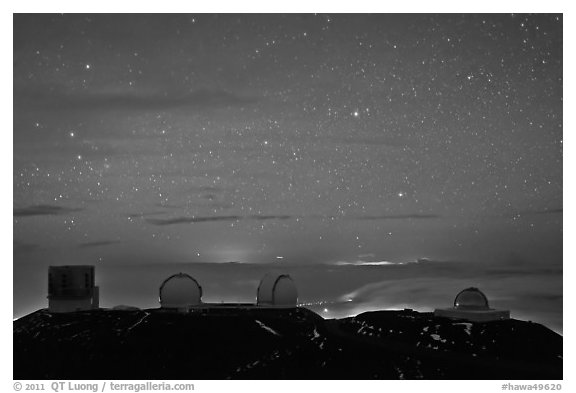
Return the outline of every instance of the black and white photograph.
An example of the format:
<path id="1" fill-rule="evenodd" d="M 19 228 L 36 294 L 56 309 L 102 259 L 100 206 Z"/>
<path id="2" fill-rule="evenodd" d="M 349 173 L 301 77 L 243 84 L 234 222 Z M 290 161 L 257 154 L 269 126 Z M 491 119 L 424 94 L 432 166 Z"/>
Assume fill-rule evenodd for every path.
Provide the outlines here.
<path id="1" fill-rule="evenodd" d="M 289 13 L 141 13 L 135 6 L 130 13 L 13 13 L 12 163 L 13 211 L 12 238 L 13 380 L 143 380 L 147 381 L 254 380 L 503 380 L 512 387 L 518 380 L 541 381 L 560 391 L 563 372 L 563 13 L 419 13 L 353 12 Z"/>

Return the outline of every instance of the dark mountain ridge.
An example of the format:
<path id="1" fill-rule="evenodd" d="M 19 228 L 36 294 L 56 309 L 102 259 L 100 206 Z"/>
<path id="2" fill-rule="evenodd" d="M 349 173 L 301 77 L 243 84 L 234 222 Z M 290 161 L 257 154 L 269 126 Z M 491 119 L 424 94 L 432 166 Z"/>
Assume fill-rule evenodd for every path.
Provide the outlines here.
<path id="1" fill-rule="evenodd" d="M 214 307 L 187 313 L 172 312 L 160 309 L 136 310 L 112 310 L 104 309 L 55 314 L 40 310 L 14 321 L 14 379 L 319 379 L 562 379 L 563 337 L 539 324 L 514 319 L 480 323 L 434 317 L 433 313 L 421 313 L 410 310 L 365 312 L 354 317 L 326 320 L 306 308 Z"/>

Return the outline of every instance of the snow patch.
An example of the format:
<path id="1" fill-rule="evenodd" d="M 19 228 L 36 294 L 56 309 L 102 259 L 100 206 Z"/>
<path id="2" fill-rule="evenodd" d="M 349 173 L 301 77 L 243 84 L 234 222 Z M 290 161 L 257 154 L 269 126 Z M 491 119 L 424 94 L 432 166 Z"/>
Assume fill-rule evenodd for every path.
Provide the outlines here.
<path id="1" fill-rule="evenodd" d="M 282 336 L 277 332 L 260 321 L 259 320 L 255 320 L 256 323 L 261 327 L 272 334 L 276 335 L 277 336 Z"/>
<path id="2" fill-rule="evenodd" d="M 431 336 L 434 340 L 439 341 L 443 343 L 446 343 L 446 339 L 442 339 L 438 334 L 431 334 Z"/>
<path id="3" fill-rule="evenodd" d="M 465 330 L 468 335 L 471 335 L 472 323 L 464 322 L 460 322 L 462 323 L 454 323 L 454 325 L 461 325 L 465 326 Z"/>
<path id="4" fill-rule="evenodd" d="M 317 330 L 315 326 L 313 333 L 314 336 L 313 339 L 315 338 L 319 338 L 320 336 L 320 335 Z"/>
<path id="5" fill-rule="evenodd" d="M 143 322 L 150 314 L 147 312 L 145 312 L 145 315 L 141 318 L 138 321 L 128 328 L 127 327 L 127 331 L 130 331 L 137 326 Z"/>
<path id="6" fill-rule="evenodd" d="M 311 340 L 311 341 L 316 342 L 315 340 L 317 339 L 321 339 L 317 342 L 320 349 L 323 349 L 326 339 L 321 337 L 317 330 L 317 328 L 315 327 L 313 332 L 313 336 Z"/>

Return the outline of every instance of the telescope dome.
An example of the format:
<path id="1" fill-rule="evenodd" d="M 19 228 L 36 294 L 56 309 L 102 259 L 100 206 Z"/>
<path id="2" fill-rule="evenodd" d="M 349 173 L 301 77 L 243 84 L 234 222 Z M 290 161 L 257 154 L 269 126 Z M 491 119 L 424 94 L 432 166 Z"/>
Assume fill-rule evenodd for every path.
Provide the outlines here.
<path id="1" fill-rule="evenodd" d="M 454 307 L 458 309 L 483 310 L 489 309 L 489 306 L 487 298 L 482 291 L 477 288 L 471 287 L 460 292 L 456 297 L 454 301 Z"/>
<path id="2" fill-rule="evenodd" d="M 276 274 L 270 273 L 265 275 L 261 281 L 257 291 L 257 305 L 268 305 L 290 307 L 296 307 L 297 303 L 297 291 L 295 283 L 289 275 L 285 274 Z"/>
<path id="3" fill-rule="evenodd" d="M 162 308 L 185 308 L 201 304 L 202 288 L 194 278 L 187 274 L 183 273 L 177 273 L 164 280 L 159 289 L 159 299 Z"/>

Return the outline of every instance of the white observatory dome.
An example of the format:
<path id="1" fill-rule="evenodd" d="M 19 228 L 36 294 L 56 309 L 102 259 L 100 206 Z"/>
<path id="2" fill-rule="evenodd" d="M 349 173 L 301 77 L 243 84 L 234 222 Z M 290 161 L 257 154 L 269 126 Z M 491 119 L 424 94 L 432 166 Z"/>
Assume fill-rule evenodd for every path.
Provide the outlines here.
<path id="1" fill-rule="evenodd" d="M 257 305 L 266 305 L 290 307 L 296 307 L 297 303 L 297 290 L 294 282 L 290 276 L 286 274 L 268 273 L 262 279 L 257 291 Z"/>
<path id="2" fill-rule="evenodd" d="M 201 304 L 202 288 L 194 278 L 187 274 L 183 273 L 179 273 L 171 276 L 164 280 L 159 289 L 159 300 L 162 308 L 186 308 Z"/>
<path id="3" fill-rule="evenodd" d="M 470 287 L 460 292 L 456 297 L 454 301 L 454 307 L 459 309 L 482 310 L 488 310 L 489 308 L 487 297 L 478 288 Z"/>

